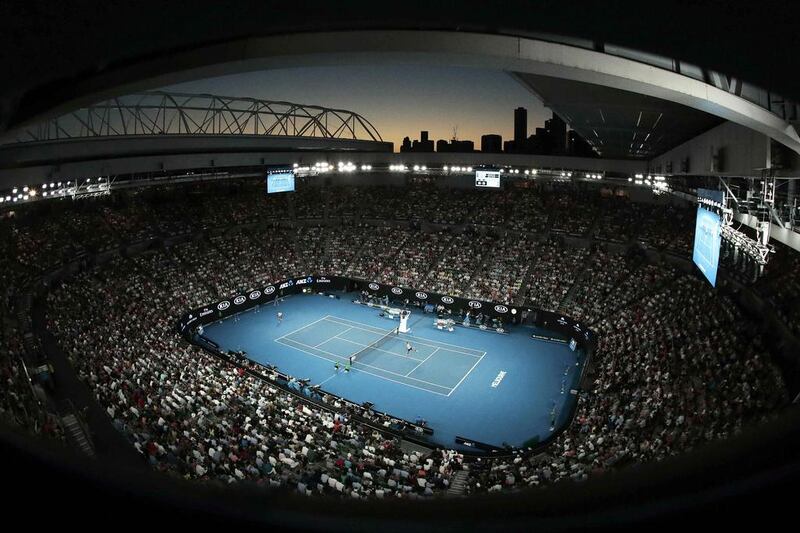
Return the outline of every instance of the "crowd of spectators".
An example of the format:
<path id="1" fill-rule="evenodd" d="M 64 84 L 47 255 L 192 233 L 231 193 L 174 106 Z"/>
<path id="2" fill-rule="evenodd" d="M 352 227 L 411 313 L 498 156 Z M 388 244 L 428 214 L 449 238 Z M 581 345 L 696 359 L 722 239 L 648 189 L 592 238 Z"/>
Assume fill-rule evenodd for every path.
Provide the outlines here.
<path id="1" fill-rule="evenodd" d="M 598 247 L 591 255 L 584 266 L 584 270 L 574 288 L 570 299 L 561 306 L 566 314 L 582 322 L 592 322 L 601 316 L 607 305 L 613 304 L 609 297 L 612 292 L 622 281 L 630 278 L 632 269 L 629 265 L 628 257 L 617 254 L 609 253 Z"/>
<path id="2" fill-rule="evenodd" d="M 6 215 L 0 219 L 0 281 L 3 297 L 0 303 L 0 384 L 0 423 L 30 433 L 63 440 L 63 431 L 56 413 L 47 402 L 46 394 L 41 381 L 31 379 L 34 366 L 42 362 L 35 343 L 31 339 L 30 316 L 20 316 L 18 305 L 22 290 L 33 282 L 41 270 L 38 266 L 31 272 L 31 265 L 34 255 L 20 252 L 31 250 L 27 247 L 33 238 L 26 235 L 31 226 L 18 227 L 12 216 Z"/>
<path id="3" fill-rule="evenodd" d="M 387 258 L 388 268 L 384 268 L 379 279 L 382 283 L 395 284 L 407 287 L 418 285 L 418 281 L 424 279 L 433 268 L 441 257 L 450 242 L 451 236 L 449 232 L 443 231 L 433 232 L 413 231 L 406 235 L 403 244 L 399 249 L 396 254 Z M 383 265 L 385 259 L 381 258 L 377 260 Z"/>
<path id="4" fill-rule="evenodd" d="M 686 243 L 693 241 L 694 232 L 693 221 L 694 210 L 690 207 L 667 203 L 648 205 L 646 211 L 639 220 L 637 240 L 648 248 L 659 250 L 672 250 L 682 255 L 687 254 Z"/>
<path id="5" fill-rule="evenodd" d="M 374 226 L 361 235 L 360 239 L 352 242 L 354 244 L 358 243 L 360 247 L 354 260 L 347 266 L 346 275 L 352 277 L 370 280 L 375 280 L 391 275 L 393 259 L 404 245 L 409 233 L 399 226 Z"/>
<path id="6" fill-rule="evenodd" d="M 551 240 L 536 245 L 530 256 L 531 264 L 529 268 L 528 280 L 525 297 L 525 304 L 529 306 L 550 311 L 557 311 L 570 290 L 587 259 L 589 252 L 586 248 L 572 248 L 559 245 L 558 241 Z"/>
<path id="7" fill-rule="evenodd" d="M 86 271 L 50 294 L 48 319 L 50 328 L 57 334 L 82 380 L 88 383 L 115 426 L 155 469 L 186 478 L 227 482 L 248 481 L 262 485 L 287 487 L 305 494 L 340 494 L 352 497 L 410 497 L 430 495 L 447 489 L 451 474 L 462 458 L 457 454 L 444 451 L 427 455 L 404 452 L 396 441 L 367 425 L 350 421 L 345 409 L 315 407 L 242 369 L 183 342 L 171 329 L 172 317 L 182 309 L 182 301 L 162 297 L 175 284 L 180 285 L 179 273 L 163 271 L 163 251 L 130 260 L 115 259 L 108 269 Z"/>
<path id="8" fill-rule="evenodd" d="M 643 215 L 639 204 L 633 203 L 626 197 L 616 197 L 609 192 L 601 196 L 599 202 L 597 219 L 594 228 L 594 237 L 599 240 L 621 243 L 628 243 L 639 226 Z"/>
<path id="9" fill-rule="evenodd" d="M 449 246 L 448 252 L 442 256 L 435 268 L 431 268 L 426 285 L 426 289 L 438 293 L 461 297 L 466 295 L 472 285 L 470 281 L 472 274 L 483 262 L 485 257 L 492 252 L 492 247 L 496 240 L 493 236 L 483 235 L 476 231 L 472 230 L 464 232 L 453 237 Z"/>
<path id="10" fill-rule="evenodd" d="M 604 295 L 603 299 L 591 305 L 592 309 L 585 317 L 586 324 L 592 325 L 603 318 L 612 314 L 617 310 L 628 306 L 646 296 L 656 291 L 665 284 L 676 278 L 679 274 L 675 267 L 668 264 L 654 264 L 642 263 L 640 259 L 629 258 L 628 263 L 630 270 L 629 276 L 623 278 L 615 288 Z"/>
<path id="11" fill-rule="evenodd" d="M 536 240 L 524 234 L 520 235 L 508 232 L 497 240 L 489 255 L 482 265 L 473 275 L 469 283 L 463 291 L 465 296 L 477 299 L 500 302 L 507 305 L 519 303 L 520 295 L 526 275 L 529 271 L 532 253 L 536 248 Z"/>
<path id="12" fill-rule="evenodd" d="M 740 432 L 743 426 L 764 420 L 788 399 L 778 367 L 773 364 L 755 327 L 748 327 L 733 303 L 717 296 L 706 283 L 685 274 L 657 291 L 602 320 L 598 327 L 600 342 L 595 356 L 591 388 L 580 396 L 574 421 L 545 453 L 499 461 L 481 461 L 470 466 L 469 493 L 517 489 L 521 487 L 549 485 L 562 480 L 582 481 L 593 475 L 623 466 L 658 460 L 693 449 L 705 442 L 727 438 Z"/>
<path id="13" fill-rule="evenodd" d="M 769 303 L 784 324 L 796 335 L 800 336 L 800 274 L 800 255 L 782 246 L 777 251 L 776 256 L 767 266 L 767 271 L 765 276 L 757 282 L 757 288 Z"/>
<path id="14" fill-rule="evenodd" d="M 575 236 L 586 236 L 595 223 L 598 211 L 598 202 L 597 193 L 588 191 L 582 188 L 573 188 L 567 183 L 556 183 L 554 189 L 546 192 L 543 196 L 546 210 L 550 213 L 549 222 L 552 231 Z"/>
<path id="15" fill-rule="evenodd" d="M 0 421 L 9 426 L 19 428 L 30 433 L 63 440 L 63 432 L 57 416 L 48 408 L 45 395 L 39 384 L 33 384 L 25 367 L 24 357 L 25 351 L 22 332 L 19 326 L 13 319 L 5 317 L 0 325 L 0 392 Z"/>
<path id="16" fill-rule="evenodd" d="M 632 239 L 685 254 L 690 217 L 670 206 L 653 209 L 658 223 L 648 223 L 650 214 L 625 200 L 595 198 L 589 190 L 538 187 L 489 194 L 465 189 L 457 193 L 422 184 L 387 195 L 388 187 L 330 188 L 310 198 L 264 195 L 263 182 L 218 184 L 207 195 L 194 186 L 118 194 L 72 209 L 69 205 L 41 208 L 2 220 L 2 279 L 6 288 L 19 286 L 69 259 L 159 237 L 166 243 L 83 271 L 48 293 L 47 324 L 111 421 L 154 468 L 186 478 L 280 486 L 308 494 L 340 494 L 352 497 L 417 497 L 445 493 L 456 470 L 467 470 L 469 493 L 551 484 L 564 479 L 578 480 L 626 464 L 657 460 L 736 433 L 746 424 L 761 420 L 788 399 L 786 390 L 756 327 L 748 324 L 733 303 L 698 280 L 667 265 L 565 239 L 562 234 L 629 243 Z M 427 455 L 404 451 L 397 440 L 354 418 L 341 405 L 314 406 L 230 363 L 183 343 L 173 331 L 174 319 L 188 309 L 287 277 L 308 273 L 338 274 L 455 295 L 554 310 L 561 308 L 596 327 L 600 339 L 588 389 L 580 395 L 574 423 L 543 453 L 506 460 L 465 461 L 458 453 L 439 450 Z M 59 432 L 45 412 L 38 411 L 20 366 L 21 340 L 12 320 L 5 319 L 2 330 L 0 416 L 40 432 Z M 786 268 L 756 284 L 786 322 L 797 331 L 798 260 L 790 255 Z M 319 226 L 313 220 L 331 215 L 353 219 Z M 5 295 L 5 308 L 12 306 L 13 290 Z M 461 228 L 427 227 L 426 222 Z M 476 230 L 461 226 L 466 222 L 482 226 Z"/>

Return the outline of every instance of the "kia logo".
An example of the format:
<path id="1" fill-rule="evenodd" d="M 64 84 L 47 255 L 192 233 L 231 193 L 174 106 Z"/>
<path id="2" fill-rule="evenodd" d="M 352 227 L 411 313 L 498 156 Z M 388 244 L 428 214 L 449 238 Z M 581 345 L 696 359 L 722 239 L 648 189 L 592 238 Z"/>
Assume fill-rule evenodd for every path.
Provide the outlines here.
<path id="1" fill-rule="evenodd" d="M 264 294 L 267 295 L 271 294 L 275 292 L 275 287 L 273 286 L 269 286 L 264 289 Z"/>
<path id="2" fill-rule="evenodd" d="M 501 305 L 496 305 L 494 308 L 495 311 L 499 313 L 505 313 L 509 310 L 508 309 L 506 306 Z"/>
<path id="3" fill-rule="evenodd" d="M 480 309 L 482 306 L 481 302 L 475 301 L 469 301 L 468 305 L 469 305 L 470 308 L 476 309 Z"/>
<path id="4" fill-rule="evenodd" d="M 369 289 L 374 290 L 379 290 L 379 285 L 375 283 L 371 283 L 368 285 Z"/>
<path id="5" fill-rule="evenodd" d="M 236 305 L 240 305 L 246 301 L 246 297 L 241 295 L 239 296 L 237 296 L 233 301 L 234 304 Z"/>
<path id="6" fill-rule="evenodd" d="M 259 290 L 255 290 L 249 294 L 249 298 L 252 300 L 258 299 L 261 295 L 261 293 Z"/>
<path id="7" fill-rule="evenodd" d="M 415 297 L 421 300 L 423 300 L 427 299 L 428 295 L 426 293 L 422 292 L 416 292 Z"/>
<path id="8" fill-rule="evenodd" d="M 223 311 L 230 307 L 230 302 L 228 301 L 223 301 L 218 304 L 217 307 L 218 310 Z"/>
<path id="9" fill-rule="evenodd" d="M 454 301 L 452 297 L 447 296 L 443 296 L 441 299 L 442 302 L 446 304 L 452 304 Z"/>
<path id="10" fill-rule="evenodd" d="M 393 287 L 391 290 L 391 292 L 398 295 L 403 293 L 401 292 L 403 292 L 401 288 L 397 287 Z"/>

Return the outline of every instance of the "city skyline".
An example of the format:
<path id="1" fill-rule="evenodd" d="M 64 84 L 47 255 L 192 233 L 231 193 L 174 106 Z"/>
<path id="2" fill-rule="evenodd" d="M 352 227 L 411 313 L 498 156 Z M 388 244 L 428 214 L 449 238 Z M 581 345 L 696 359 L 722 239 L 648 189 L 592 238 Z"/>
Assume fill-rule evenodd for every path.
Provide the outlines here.
<path id="1" fill-rule="evenodd" d="M 455 126 L 459 140 L 469 140 L 479 147 L 482 135 L 489 133 L 499 134 L 505 139 L 513 138 L 513 110 L 521 106 L 528 110 L 529 127 L 534 128 L 551 116 L 551 112 L 531 93 L 505 72 L 470 68 L 437 67 L 414 65 L 377 65 L 373 66 L 349 66 L 278 69 L 211 78 L 164 87 L 164 90 L 215 94 L 225 96 L 262 98 L 346 109 L 359 113 L 373 124 L 385 140 L 394 143 L 394 152 L 399 152 L 404 137 L 418 135 L 420 131 L 428 131 L 431 139 L 451 140 Z"/>
<path id="2" fill-rule="evenodd" d="M 457 153 L 472 152 L 531 154 L 548 155 L 568 155 L 582 157 L 597 157 L 598 155 L 591 145 L 574 130 L 569 130 L 564 120 L 554 112 L 550 118 L 544 121 L 543 127 L 534 126 L 532 130 L 528 130 L 527 117 L 527 108 L 519 107 L 513 111 L 513 138 L 504 141 L 502 135 L 494 133 L 481 134 L 479 145 L 471 140 L 457 139 L 432 139 L 427 130 L 420 130 L 420 139 L 413 139 L 409 136 L 404 137 L 399 152 L 453 152 Z"/>

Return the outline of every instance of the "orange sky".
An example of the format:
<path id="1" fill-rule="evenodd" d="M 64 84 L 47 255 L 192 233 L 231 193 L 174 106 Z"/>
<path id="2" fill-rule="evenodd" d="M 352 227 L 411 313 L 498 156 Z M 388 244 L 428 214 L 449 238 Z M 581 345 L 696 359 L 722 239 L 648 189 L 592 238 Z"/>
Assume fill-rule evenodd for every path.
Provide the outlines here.
<path id="1" fill-rule="evenodd" d="M 428 130 L 433 140 L 450 139 L 456 126 L 459 139 L 473 140 L 479 149 L 481 134 L 499 133 L 505 141 L 513 136 L 513 110 L 520 106 L 528 108 L 528 134 L 552 115 L 534 95 L 503 71 L 462 68 L 444 68 L 410 65 L 382 65 L 302 68 L 260 71 L 191 82 L 165 88 L 187 92 L 206 92 L 226 96 L 244 96 L 334 107 L 355 111 L 369 120 L 380 133 L 384 140 L 393 142 L 397 152 L 404 136 L 418 140 L 420 130 Z"/>

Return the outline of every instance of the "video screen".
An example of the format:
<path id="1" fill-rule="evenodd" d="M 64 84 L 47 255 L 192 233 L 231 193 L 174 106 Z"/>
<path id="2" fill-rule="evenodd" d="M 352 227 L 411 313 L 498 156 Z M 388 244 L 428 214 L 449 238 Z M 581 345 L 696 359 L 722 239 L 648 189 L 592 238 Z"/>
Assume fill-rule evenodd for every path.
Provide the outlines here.
<path id="1" fill-rule="evenodd" d="M 495 171 L 477 170 L 475 176 L 475 186 L 483 188 L 500 188 L 500 177 L 501 175 L 499 171 Z"/>
<path id="2" fill-rule="evenodd" d="M 295 175 L 293 170 L 286 169 L 282 170 L 276 170 L 268 171 L 266 177 L 268 194 L 286 192 L 291 192 L 295 191 Z"/>
<path id="3" fill-rule="evenodd" d="M 702 207 L 698 207 L 696 222 L 695 235 L 693 253 L 693 261 L 711 284 L 715 286 L 717 274 L 721 241 L 721 220 L 719 215 Z"/>

